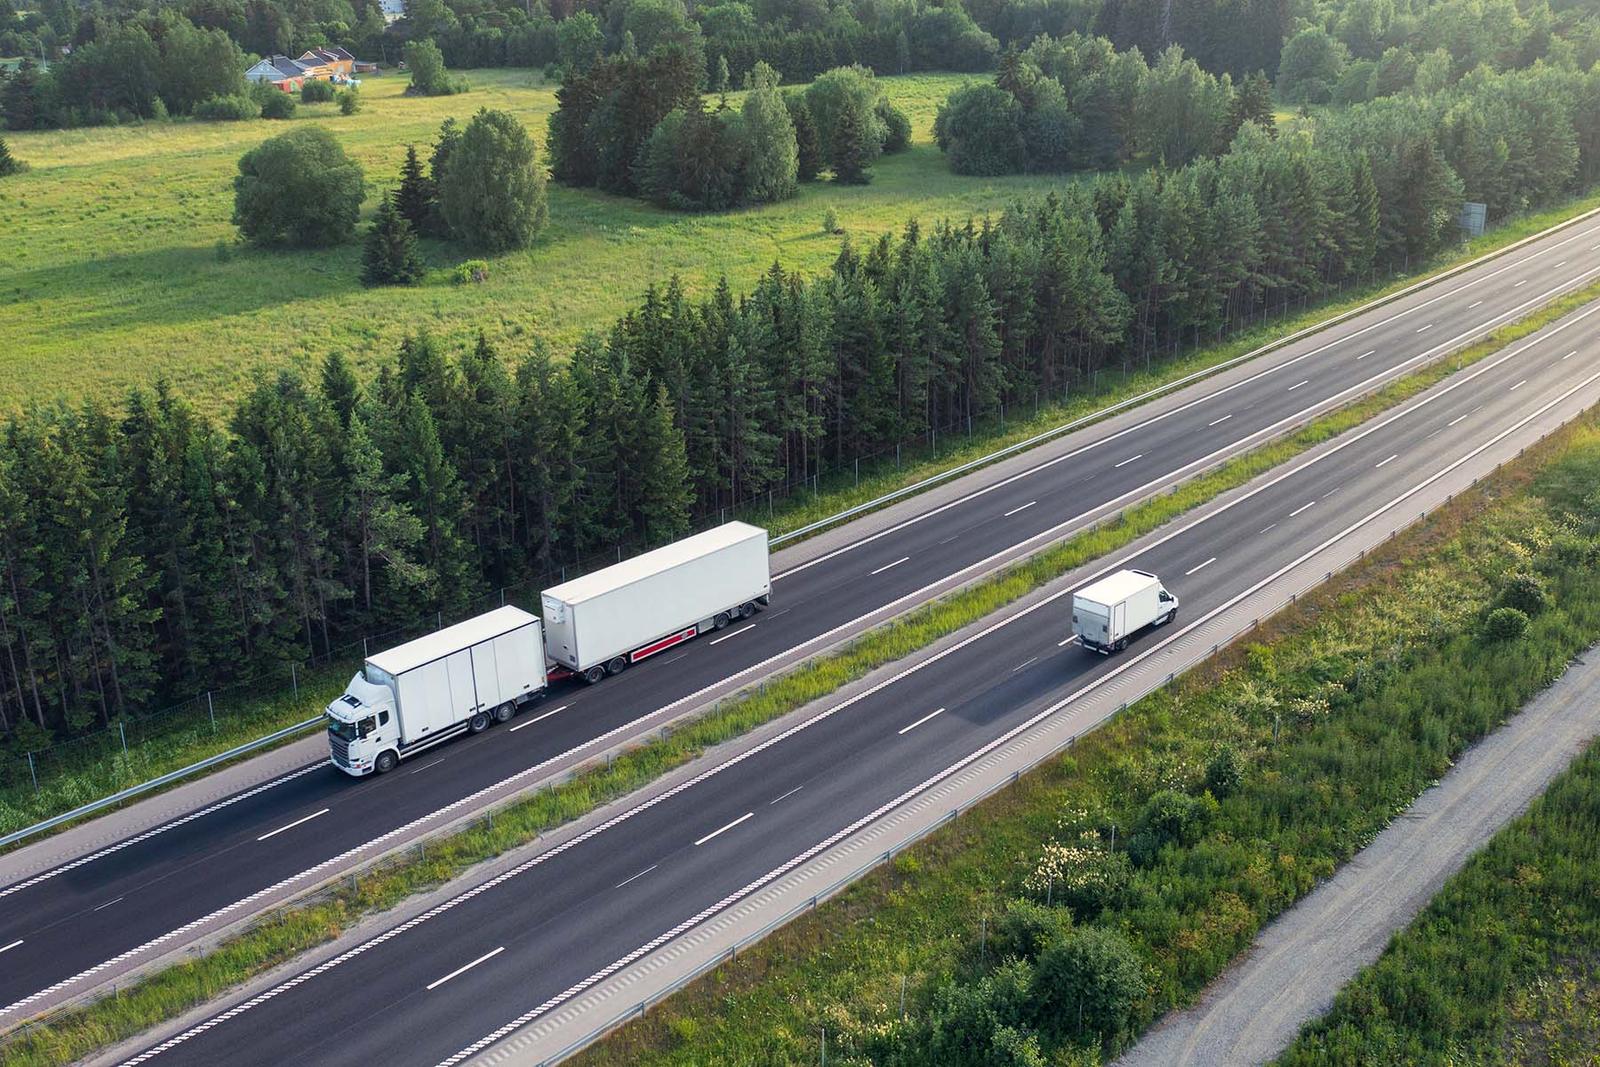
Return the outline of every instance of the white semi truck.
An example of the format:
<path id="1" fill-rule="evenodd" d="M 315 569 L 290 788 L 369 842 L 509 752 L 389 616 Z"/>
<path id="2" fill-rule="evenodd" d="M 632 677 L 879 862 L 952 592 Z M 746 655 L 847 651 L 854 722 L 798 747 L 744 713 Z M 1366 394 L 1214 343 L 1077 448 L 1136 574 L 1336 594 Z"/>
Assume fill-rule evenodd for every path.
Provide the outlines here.
<path id="1" fill-rule="evenodd" d="M 505 606 L 369 657 L 344 693 L 326 708 L 333 765 L 354 776 L 388 772 L 404 759 L 458 734 L 481 732 L 493 722 L 508 721 L 520 706 L 538 697 L 546 686 L 547 668 L 540 619 L 518 608 Z"/>
<path id="2" fill-rule="evenodd" d="M 1177 615 L 1179 599 L 1166 590 L 1157 575 L 1137 570 L 1121 570 L 1074 592 L 1072 608 L 1073 631 L 1085 648 L 1104 654 L 1125 649 L 1131 635 L 1148 626 L 1167 624 Z"/>
<path id="3" fill-rule="evenodd" d="M 747 618 L 769 602 L 771 588 L 767 532 L 736 520 L 544 591 L 541 600 L 548 655 L 553 662 L 592 683 L 710 630 L 722 629 L 735 619 Z"/>

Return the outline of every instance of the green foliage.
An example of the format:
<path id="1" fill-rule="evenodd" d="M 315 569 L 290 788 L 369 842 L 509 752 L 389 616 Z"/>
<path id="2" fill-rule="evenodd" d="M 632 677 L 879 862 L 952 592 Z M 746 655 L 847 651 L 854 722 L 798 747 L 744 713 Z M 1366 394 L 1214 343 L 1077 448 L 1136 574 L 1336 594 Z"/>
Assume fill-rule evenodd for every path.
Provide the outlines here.
<path id="1" fill-rule="evenodd" d="M 1130 942 L 1120 933 L 1100 927 L 1088 927 L 1076 929 L 1045 950 L 1037 961 L 1028 999 L 1028 1019 L 1046 1042 L 1059 1045 L 1088 1037 L 1097 1045 L 1114 1047 L 1135 1027 L 1146 986 L 1143 964 Z"/>
<path id="2" fill-rule="evenodd" d="M 1349 52 L 1344 45 L 1319 27 L 1309 27 L 1298 32 L 1285 43 L 1278 68 L 1277 89 L 1281 98 L 1294 103 L 1322 103 L 1328 101 L 1340 79 Z"/>
<path id="3" fill-rule="evenodd" d="M 385 196 L 369 230 L 364 247 L 362 281 L 369 285 L 411 285 L 421 281 L 426 271 L 414 231 L 408 219 L 398 211 L 392 197 Z"/>
<path id="4" fill-rule="evenodd" d="M 1215 798 L 1222 800 L 1236 793 L 1244 781 L 1245 765 L 1243 758 L 1232 744 L 1223 743 L 1206 764 L 1205 788 Z"/>
<path id="5" fill-rule="evenodd" d="M 994 921 L 987 950 L 999 959 L 1014 958 L 1032 962 L 1066 936 L 1072 928 L 1072 913 L 1066 907 L 1050 907 L 1028 899 L 1016 898 L 1008 901 L 1002 914 Z"/>
<path id="6" fill-rule="evenodd" d="M 1147 867 L 1156 860 L 1161 849 L 1169 845 L 1189 847 L 1196 843 L 1212 822 L 1216 809 L 1215 801 L 1209 796 L 1195 797 L 1174 789 L 1164 789 L 1151 795 L 1138 816 L 1128 847 L 1130 859 L 1138 866 Z"/>
<path id="7" fill-rule="evenodd" d="M 362 100 L 358 87 L 352 86 L 338 93 L 338 104 L 341 115 L 348 116 L 356 114 L 361 110 Z"/>
<path id="8" fill-rule="evenodd" d="M 544 171 L 536 164 L 534 144 L 519 120 L 505 112 L 480 109 L 463 131 L 460 142 L 451 150 L 438 185 L 438 198 L 443 217 L 453 234 L 477 247 L 496 252 L 528 246 L 546 224 L 548 213 Z"/>
<path id="9" fill-rule="evenodd" d="M 834 172 L 836 180 L 857 184 L 870 180 L 868 171 L 883 149 L 889 132 L 877 109 L 880 92 L 870 70 L 859 66 L 834 68 L 819 76 L 805 91 L 806 102 L 817 129 L 822 159 Z"/>
<path id="10" fill-rule="evenodd" d="M 1013 95 L 992 84 L 974 83 L 954 92 L 940 108 L 934 127 L 935 140 L 947 157 L 952 170 L 959 174 L 992 175 L 1015 173 L 1023 168 L 1025 156 L 1022 128 L 1024 113 Z"/>
<path id="11" fill-rule="evenodd" d="M 466 92 L 469 87 L 464 77 L 450 74 L 446 69 L 443 57 L 437 45 L 430 38 L 408 42 L 404 49 L 404 59 L 410 74 L 409 94 L 425 96 L 441 96 L 454 95 Z"/>
<path id="12" fill-rule="evenodd" d="M 202 102 L 193 108 L 193 117 L 205 121 L 240 121 L 253 119 L 261 117 L 262 107 L 260 101 L 252 95 L 240 94 L 225 96 L 216 96 Z"/>
<path id="13" fill-rule="evenodd" d="M 469 259 L 457 265 L 452 271 L 451 277 L 454 284 L 460 285 L 481 283 L 487 281 L 489 274 L 489 265 L 487 261 L 482 259 Z"/>
<path id="14" fill-rule="evenodd" d="M 779 73 L 762 63 L 758 63 L 751 75 L 747 87 L 748 93 L 742 105 L 743 134 L 749 151 L 743 167 L 744 195 L 750 202 L 765 203 L 788 199 L 798 194 L 799 154 L 797 131 L 783 95 L 778 91 Z"/>
<path id="15" fill-rule="evenodd" d="M 239 159 L 233 220 L 243 237 L 258 244 L 316 248 L 339 243 L 351 238 L 365 192 L 363 172 L 325 129 L 308 125 L 263 142 Z"/>
<path id="16" fill-rule="evenodd" d="M 290 94 L 273 89 L 261 94 L 260 116 L 265 119 L 284 120 L 292 118 L 296 109 L 296 102 Z"/>
<path id="17" fill-rule="evenodd" d="M 0 138 L 0 178 L 20 173 L 29 168 L 26 163 L 16 158 L 11 152 L 4 138 Z"/>
<path id="18" fill-rule="evenodd" d="M 394 203 L 397 210 L 410 224 L 414 232 L 420 235 L 430 231 L 434 224 L 437 210 L 437 190 L 432 179 L 425 175 L 415 144 L 407 145 L 406 157 L 402 166 L 400 181 L 394 195 Z"/>
<path id="19" fill-rule="evenodd" d="M 301 103 L 309 104 L 333 102 L 337 92 L 331 81 L 315 78 L 309 78 L 303 82 L 301 90 Z"/>
<path id="20" fill-rule="evenodd" d="M 802 92 L 787 92 L 782 95 L 795 132 L 797 161 L 797 180 L 807 182 L 815 180 L 824 166 L 820 137 L 813 117 Z"/>
<path id="21" fill-rule="evenodd" d="M 1530 622 L 1528 615 L 1514 607 L 1500 607 L 1490 611 L 1485 620 L 1483 630 L 1484 639 L 1496 643 L 1510 642 L 1520 639 L 1527 632 Z"/>
<path id="22" fill-rule="evenodd" d="M 1544 580 L 1539 575 L 1520 570 L 1508 576 L 1502 585 L 1497 598 L 1497 605 L 1516 609 L 1530 617 L 1536 616 L 1548 606 L 1549 598 Z"/>

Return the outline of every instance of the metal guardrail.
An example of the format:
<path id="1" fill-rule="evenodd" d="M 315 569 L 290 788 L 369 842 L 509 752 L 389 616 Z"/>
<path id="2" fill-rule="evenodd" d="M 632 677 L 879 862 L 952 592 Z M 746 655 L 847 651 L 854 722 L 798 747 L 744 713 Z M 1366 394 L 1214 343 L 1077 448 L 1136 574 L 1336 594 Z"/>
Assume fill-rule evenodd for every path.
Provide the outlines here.
<path id="1" fill-rule="evenodd" d="M 133 786 L 111 795 L 4 836 L 0 836 L 0 848 L 81 817 L 115 805 L 219 764 L 268 746 L 278 741 L 323 723 L 324 717 L 319 715 L 209 757 L 146 782 Z"/>

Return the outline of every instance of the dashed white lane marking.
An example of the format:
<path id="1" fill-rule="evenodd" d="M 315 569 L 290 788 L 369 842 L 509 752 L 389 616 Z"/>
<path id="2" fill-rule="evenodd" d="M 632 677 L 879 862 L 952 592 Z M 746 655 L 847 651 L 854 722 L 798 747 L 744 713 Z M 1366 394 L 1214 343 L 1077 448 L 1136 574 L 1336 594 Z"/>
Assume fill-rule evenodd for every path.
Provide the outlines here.
<path id="1" fill-rule="evenodd" d="M 119 897 L 95 907 L 92 911 L 97 912 L 113 905 L 126 898 L 120 895 Z"/>
<path id="2" fill-rule="evenodd" d="M 1552 270 L 1561 268 L 1565 266 L 1568 261 L 1562 260 L 1553 266 Z"/>
<path id="3" fill-rule="evenodd" d="M 1305 379 L 1289 387 L 1286 391 L 1294 391 L 1309 383 L 1309 379 Z"/>
<path id="4" fill-rule="evenodd" d="M 1075 634 L 1058 643 L 1057 647 L 1064 647 L 1077 641 L 1080 640 L 1080 635 Z"/>
<path id="5" fill-rule="evenodd" d="M 1137 460 L 1143 458 L 1143 454 L 1136 454 L 1136 455 L 1115 464 L 1114 463 L 1114 468 L 1119 468 Z"/>
<path id="6" fill-rule="evenodd" d="M 526 727 L 548 718 L 566 709 L 571 705 L 563 705 L 548 711 L 540 714 L 531 718 L 526 721 L 511 728 L 509 732 L 515 732 Z"/>
<path id="7" fill-rule="evenodd" d="M 1314 506 L 1315 501 L 1312 501 L 1289 513 L 1289 517 L 1294 517 Z"/>
<path id="8" fill-rule="evenodd" d="M 870 572 L 871 575 L 876 575 L 895 567 L 909 560 L 910 556 L 904 557 Z"/>
<path id="9" fill-rule="evenodd" d="M 6 952 L 23 944 L 25 940 L 19 939 L 0 948 L 0 953 Z"/>
<path id="10" fill-rule="evenodd" d="M 1526 283 L 1528 279 L 1523 279 L 1518 281 L 1513 284 L 1513 288 L 1517 288 L 1520 287 Z"/>
<path id="11" fill-rule="evenodd" d="M 1356 357 L 1358 361 L 1365 359 L 1376 353 L 1376 350 L 1370 350 Z"/>
<path id="12" fill-rule="evenodd" d="M 1508 392 L 1515 391 L 1527 383 L 1527 379 L 1522 379 L 1509 388 Z"/>
<path id="13" fill-rule="evenodd" d="M 1214 427 L 1222 423 L 1231 419 L 1233 416 L 1231 413 L 1208 423 L 1208 427 Z"/>
<path id="14" fill-rule="evenodd" d="M 1573 350 L 1562 357 L 1562 361 L 1569 359 L 1573 356 L 1577 354 L 1577 350 Z"/>
<path id="15" fill-rule="evenodd" d="M 1002 517 L 1010 517 L 1028 509 L 1035 505 L 1038 501 L 1034 500 L 1004 513 Z"/>
<path id="16" fill-rule="evenodd" d="M 1194 574 L 1215 562 L 1217 557 L 1212 557 L 1185 572 L 1185 576 L 1189 576 Z"/>
<path id="17" fill-rule="evenodd" d="M 1446 424 L 1446 428 L 1452 427 L 1470 416 L 1467 414 L 1463 414 L 1451 420 Z"/>
<path id="18" fill-rule="evenodd" d="M 1011 673 L 1016 673 L 1024 669 L 1037 661 L 1039 657 L 1035 656 L 1014 668 Z"/>
<path id="19" fill-rule="evenodd" d="M 1375 469 L 1381 468 L 1391 462 L 1398 457 L 1398 454 L 1394 454 L 1375 464 Z"/>
<path id="20" fill-rule="evenodd" d="M 721 637 L 716 638 L 707 643 L 714 645 L 740 635 L 746 633 L 755 628 L 756 623 L 734 631 Z"/>
<path id="21" fill-rule="evenodd" d="M 1259 534 L 1264 534 L 1274 528 L 1279 524 L 1275 522 L 1259 531 Z"/>
<path id="22" fill-rule="evenodd" d="M 328 813 L 331 809 L 326 808 L 259 836 L 256 841 L 263 841 Z"/>
<path id="23" fill-rule="evenodd" d="M 1483 300 L 1479 300 L 1474 302 L 1468 306 L 1467 310 L 1471 310 L 1474 309 L 1482 304 Z"/>
<path id="24" fill-rule="evenodd" d="M 803 789 L 803 786 L 797 786 L 769 802 L 769 806 L 777 803 L 793 795 Z"/>
<path id="25" fill-rule="evenodd" d="M 943 713 L 946 709 L 942 707 L 933 712 L 915 721 L 899 730 L 898 734 L 903 735 L 913 729 L 927 722 Z"/>
<path id="26" fill-rule="evenodd" d="M 426 989 L 430 991 L 475 967 L 498 955 L 504 951 L 504 946 L 500 946 L 454 971 L 427 985 Z"/>
<path id="27" fill-rule="evenodd" d="M 652 864 L 651 866 L 633 875 L 618 884 L 613 888 L 619 889 L 653 871 L 658 868 L 659 864 Z"/>
<path id="28" fill-rule="evenodd" d="M 1433 323 L 1428 323 L 1414 331 L 1419 334 L 1428 330 L 1432 328 Z"/>
<path id="29" fill-rule="evenodd" d="M 749 812 L 694 842 L 694 846 L 699 846 L 734 828 L 753 817 L 754 812 Z"/>

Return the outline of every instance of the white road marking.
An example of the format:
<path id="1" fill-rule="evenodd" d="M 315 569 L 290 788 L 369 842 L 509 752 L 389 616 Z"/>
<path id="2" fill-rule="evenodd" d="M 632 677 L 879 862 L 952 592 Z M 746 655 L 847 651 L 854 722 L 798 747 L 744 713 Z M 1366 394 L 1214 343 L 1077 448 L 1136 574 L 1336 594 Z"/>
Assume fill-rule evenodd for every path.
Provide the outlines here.
<path id="1" fill-rule="evenodd" d="M 949 544 L 961 536 L 958 534 L 940 541 L 939 544 L 941 546 Z"/>
<path id="2" fill-rule="evenodd" d="M 1036 505 L 1037 501 L 1030 501 L 1030 502 L 1012 510 L 1004 513 L 1003 517 L 1010 517 Z"/>
<path id="3" fill-rule="evenodd" d="M 445 756 L 415 768 L 409 773 L 415 774 L 441 764 L 445 760 Z"/>
<path id="4" fill-rule="evenodd" d="M 1479 306 L 1484 302 L 1481 299 L 1476 301 L 1468 306 L 1467 310 L 1472 310 Z"/>
<path id="5" fill-rule="evenodd" d="M 1446 424 L 1446 428 L 1452 427 L 1470 416 L 1468 414 L 1464 414 L 1451 420 Z"/>
<path id="6" fill-rule="evenodd" d="M 1376 350 L 1370 350 L 1356 357 L 1358 361 L 1365 359 L 1376 353 Z"/>
<path id="7" fill-rule="evenodd" d="M 1208 423 L 1208 427 L 1214 427 L 1222 423 L 1231 419 L 1233 416 L 1231 413 L 1220 418 Z"/>
<path id="8" fill-rule="evenodd" d="M 1394 454 L 1389 457 L 1377 463 L 1375 469 L 1381 468 L 1391 462 L 1398 457 L 1398 454 Z"/>
<path id="9" fill-rule="evenodd" d="M 119 897 L 93 908 L 92 911 L 97 912 L 113 905 L 125 899 L 123 896 L 119 896 Z"/>
<path id="10" fill-rule="evenodd" d="M 1080 635 L 1074 634 L 1073 635 L 1058 643 L 1057 647 L 1064 647 L 1077 641 L 1080 640 Z"/>
<path id="11" fill-rule="evenodd" d="M 1513 284 L 1513 288 L 1521 287 L 1523 285 L 1527 283 L 1527 279 L 1522 279 Z"/>
<path id="12" fill-rule="evenodd" d="M 1431 439 L 1432 437 L 1437 435 L 1442 432 L 1443 427 L 1432 431 L 1427 435 L 1426 434 L 1425 440 Z"/>
<path id="13" fill-rule="evenodd" d="M 871 575 L 877 575 L 909 560 L 910 557 L 903 557 L 895 561 L 870 572 Z"/>
<path id="14" fill-rule="evenodd" d="M 294 828 L 329 812 L 330 808 L 324 808 L 319 811 L 288 824 L 258 837 L 257 841 L 263 841 L 276 835 Z"/>
<path id="15" fill-rule="evenodd" d="M 1286 391 L 1294 391 L 1309 383 L 1309 379 L 1305 379 L 1289 387 Z"/>
<path id="16" fill-rule="evenodd" d="M 1330 496 L 1339 491 L 1342 486 L 1337 486 L 1325 493 L 1323 499 L 1326 499 Z"/>
<path id="17" fill-rule="evenodd" d="M 1114 463 L 1114 468 L 1119 468 L 1142 458 L 1142 454 L 1136 454 L 1136 455 L 1115 464 Z"/>
<path id="18" fill-rule="evenodd" d="M 489 952 L 426 986 L 426 990 L 430 991 L 456 977 L 498 955 L 504 951 L 504 945 Z"/>
<path id="19" fill-rule="evenodd" d="M 7 951 L 19 946 L 25 942 L 21 938 L 11 943 L 0 948 L 0 953 Z"/>
<path id="20" fill-rule="evenodd" d="M 1289 517 L 1294 517 L 1314 506 L 1315 501 L 1312 501 L 1289 513 Z"/>
<path id="21" fill-rule="evenodd" d="M 1515 391 L 1527 382 L 1527 379 L 1522 379 L 1509 388 L 1508 392 Z"/>
<path id="22" fill-rule="evenodd" d="M 1433 323 L 1428 323 L 1414 331 L 1419 334 L 1428 330 L 1432 328 Z"/>
<path id="23" fill-rule="evenodd" d="M 515 732 L 552 716 L 566 709 L 570 705 L 563 705 L 561 706 L 533 717 L 524 722 L 512 727 L 509 732 Z"/>
<path id="24" fill-rule="evenodd" d="M 654 864 L 649 867 L 626 879 L 622 882 L 613 887 L 619 889 L 639 878 L 653 871 L 658 868 L 659 864 Z"/>
<path id="25" fill-rule="evenodd" d="M 1214 562 L 1215 562 L 1217 557 L 1212 557 L 1185 572 L 1185 576 L 1190 576 Z"/>
<path id="26" fill-rule="evenodd" d="M 1561 268 L 1565 266 L 1568 261 L 1562 260 L 1553 266 L 1552 270 Z"/>
<path id="27" fill-rule="evenodd" d="M 1577 355 L 1576 350 L 1575 350 L 1568 353 L 1562 357 L 1562 361 L 1569 359 L 1574 355 Z"/>
<path id="28" fill-rule="evenodd" d="M 711 640 L 708 644 L 713 645 L 740 635 L 754 629 L 756 624 L 753 623 L 749 625 L 725 635 Z"/>
<path id="29" fill-rule="evenodd" d="M 803 789 L 803 786 L 798 786 L 769 802 L 769 806 L 777 803 L 793 795 L 802 789 Z"/>
<path id="30" fill-rule="evenodd" d="M 695 841 L 694 845 L 699 846 L 709 841 L 753 817 L 754 812 L 749 812 L 717 830 Z"/>
<path id="31" fill-rule="evenodd" d="M 1259 531 L 1259 534 L 1264 534 L 1274 528 L 1279 524 L 1275 522 Z"/>
<path id="32" fill-rule="evenodd" d="M 1024 669 L 1037 661 L 1039 657 L 1035 656 L 1014 668 L 1011 673 L 1016 673 Z"/>
<path id="33" fill-rule="evenodd" d="M 900 729 L 897 734 L 903 735 L 913 729 L 927 722 L 943 713 L 946 709 L 942 707 L 933 712 Z"/>

